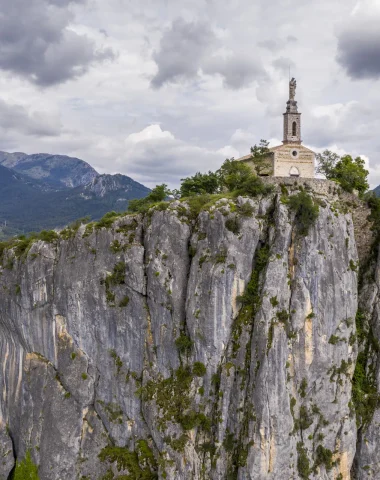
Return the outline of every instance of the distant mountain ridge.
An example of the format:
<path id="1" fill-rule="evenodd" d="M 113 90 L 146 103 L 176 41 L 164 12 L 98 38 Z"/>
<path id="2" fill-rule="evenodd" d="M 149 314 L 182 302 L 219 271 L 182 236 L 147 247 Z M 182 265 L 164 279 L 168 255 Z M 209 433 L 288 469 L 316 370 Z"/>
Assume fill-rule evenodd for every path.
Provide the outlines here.
<path id="1" fill-rule="evenodd" d="M 20 152 L 9 153 L 0 151 L 0 165 L 14 170 L 37 180 L 41 180 L 55 186 L 56 188 L 63 187 L 68 187 L 72 188 L 89 183 L 100 174 L 86 162 L 80 159 L 63 155 L 57 155 L 42 153 L 34 154 L 30 155 Z"/>
<path id="2" fill-rule="evenodd" d="M 0 239 L 16 234 L 63 227 L 79 218 L 89 216 L 94 220 L 101 218 L 104 214 L 112 210 L 119 212 L 127 210 L 129 200 L 146 196 L 151 191 L 147 187 L 122 174 L 110 175 L 99 175 L 92 167 L 82 160 L 65 156 L 41 154 L 24 156 L 20 153 L 9 154 L 0 152 Z M 14 170 L 1 164 L 14 165 Z"/>

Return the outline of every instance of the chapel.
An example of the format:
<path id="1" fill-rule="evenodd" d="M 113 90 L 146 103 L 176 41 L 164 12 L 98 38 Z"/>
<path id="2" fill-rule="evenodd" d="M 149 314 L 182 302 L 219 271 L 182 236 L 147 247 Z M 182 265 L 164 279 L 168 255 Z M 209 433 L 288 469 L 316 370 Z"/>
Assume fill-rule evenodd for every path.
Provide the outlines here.
<path id="1" fill-rule="evenodd" d="M 315 174 L 315 152 L 302 145 L 301 134 L 301 114 L 298 110 L 297 102 L 295 99 L 296 81 L 293 77 L 289 83 L 289 99 L 286 105 L 286 110 L 283 116 L 283 138 L 282 145 L 276 146 L 269 149 L 268 160 L 268 168 L 260 172 L 260 176 L 291 177 L 314 178 Z M 255 169 L 251 154 L 249 154 L 236 160 L 246 162 L 254 171 Z"/>

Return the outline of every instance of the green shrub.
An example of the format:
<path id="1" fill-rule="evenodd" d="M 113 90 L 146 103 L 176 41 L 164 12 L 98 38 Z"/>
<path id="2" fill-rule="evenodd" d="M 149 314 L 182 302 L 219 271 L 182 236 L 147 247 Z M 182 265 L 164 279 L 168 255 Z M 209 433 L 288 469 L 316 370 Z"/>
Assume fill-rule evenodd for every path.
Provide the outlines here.
<path id="1" fill-rule="evenodd" d="M 163 202 L 171 193 L 168 189 L 166 183 L 161 185 L 157 185 L 145 198 L 139 199 L 130 200 L 128 206 L 128 212 L 145 213 L 155 204 Z"/>
<path id="2" fill-rule="evenodd" d="M 273 297 L 271 297 L 270 300 L 270 302 L 272 306 L 272 307 L 276 308 L 274 307 L 278 306 L 279 303 L 277 299 L 277 296 Z"/>
<path id="3" fill-rule="evenodd" d="M 259 290 L 259 278 L 262 271 L 266 268 L 269 258 L 269 246 L 265 246 L 257 250 L 255 258 L 255 267 L 252 274 L 251 278 L 243 295 L 238 297 L 238 301 L 239 301 L 244 305 L 255 305 L 257 309 L 262 302 L 261 296 Z"/>
<path id="4" fill-rule="evenodd" d="M 215 255 L 215 262 L 216 264 L 221 263 L 225 263 L 227 256 L 227 249 L 223 248 Z"/>
<path id="5" fill-rule="evenodd" d="M 240 229 L 240 227 L 238 219 L 235 215 L 233 218 L 229 218 L 225 221 L 225 225 L 227 229 L 236 235 L 239 233 Z"/>
<path id="6" fill-rule="evenodd" d="M 160 410 L 160 415 L 156 420 L 157 428 L 162 431 L 166 429 L 167 422 L 175 422 L 181 424 L 184 416 L 188 414 L 190 408 L 193 400 L 193 393 L 191 389 L 193 378 L 193 374 L 191 368 L 187 366 L 180 366 L 170 377 L 160 380 L 151 380 L 136 392 L 145 402 L 155 401 Z"/>
<path id="7" fill-rule="evenodd" d="M 223 446 L 227 452 L 231 452 L 234 450 L 236 441 L 234 437 L 233 433 L 226 433 L 226 435 L 223 441 Z"/>
<path id="8" fill-rule="evenodd" d="M 290 209 L 295 212 L 295 219 L 298 231 L 300 235 L 307 235 L 310 227 L 315 224 L 318 217 L 319 211 L 319 207 L 317 203 L 313 201 L 312 197 L 304 191 L 300 191 L 297 195 L 293 195 L 287 199 L 287 203 Z"/>
<path id="9" fill-rule="evenodd" d="M 108 284 L 113 286 L 126 284 L 125 283 L 125 275 L 126 267 L 125 262 L 122 261 L 114 265 L 113 272 L 113 273 L 107 277 Z"/>
<path id="10" fill-rule="evenodd" d="M 229 192 L 240 190 L 254 175 L 252 172 L 250 167 L 244 162 L 236 161 L 233 159 L 226 159 L 222 166 L 217 172 L 220 179 L 220 183 L 222 188 L 226 188 Z"/>
<path id="11" fill-rule="evenodd" d="M 376 380 L 367 373 L 368 355 L 368 346 L 364 351 L 360 352 L 358 356 L 352 381 L 352 398 L 356 413 L 356 421 L 358 427 L 362 426 L 363 427 L 367 426 L 371 420 L 375 411 L 380 406 L 380 395 L 378 394 Z"/>
<path id="12" fill-rule="evenodd" d="M 208 203 L 214 199 L 221 198 L 217 195 L 214 196 L 209 194 L 199 194 L 201 195 L 196 195 L 188 197 L 181 199 L 188 204 L 189 208 L 189 212 L 185 214 L 191 219 L 195 220 L 198 216 L 201 211 Z"/>
<path id="13" fill-rule="evenodd" d="M 189 353 L 192 348 L 193 344 L 193 342 L 188 336 L 183 333 L 181 333 L 179 337 L 176 339 L 175 344 L 179 352 L 179 353 L 183 353 L 185 354 Z"/>
<path id="14" fill-rule="evenodd" d="M 202 413 L 199 413 L 192 411 L 190 413 L 183 415 L 180 420 L 180 424 L 185 431 L 193 430 L 195 427 L 199 427 L 206 431 L 210 431 L 211 427 L 211 419 L 207 417 Z"/>
<path id="15" fill-rule="evenodd" d="M 315 467 L 317 467 L 323 464 L 325 466 L 326 470 L 331 470 L 333 465 L 332 463 L 333 453 L 332 451 L 328 449 L 323 447 L 322 445 L 318 445 L 316 452 L 316 460 L 314 466 Z"/>
<path id="16" fill-rule="evenodd" d="M 310 463 L 307 455 L 307 451 L 302 442 L 298 442 L 297 445 L 297 451 L 298 455 L 297 462 L 297 467 L 299 476 L 304 480 L 308 480 L 311 473 Z"/>
<path id="17" fill-rule="evenodd" d="M 334 345 L 335 345 L 339 342 L 340 338 L 338 336 L 332 335 L 331 335 L 328 343 Z"/>
<path id="18" fill-rule="evenodd" d="M 100 462 L 107 462 L 115 464 L 117 471 L 128 470 L 128 475 L 117 478 L 128 480 L 136 479 L 147 480 L 154 480 L 158 479 L 158 465 L 153 453 L 146 440 L 137 440 L 135 451 L 131 451 L 124 447 L 108 446 L 102 449 L 99 455 Z"/>
<path id="19" fill-rule="evenodd" d="M 241 215 L 245 217 L 250 217 L 252 216 L 254 212 L 254 207 L 248 202 L 243 203 L 239 209 L 240 216 Z"/>
<path id="20" fill-rule="evenodd" d="M 294 426 L 295 424 L 294 428 L 296 431 L 301 430 L 305 430 L 311 426 L 313 422 L 313 418 L 306 406 L 302 405 L 300 408 L 300 415 L 298 419 L 295 419 Z"/>
<path id="21" fill-rule="evenodd" d="M 267 195 L 273 191 L 273 186 L 271 185 L 264 184 L 260 177 L 254 176 L 256 175 L 251 174 L 251 176 L 244 181 L 241 185 L 234 193 L 237 195 L 247 195 L 253 197 L 260 195 Z"/>
<path id="22" fill-rule="evenodd" d="M 181 197 L 187 197 L 192 195 L 203 194 L 213 194 L 218 193 L 220 188 L 219 183 L 219 179 L 217 174 L 210 171 L 209 170 L 208 174 L 204 174 L 197 172 L 194 176 L 181 179 L 181 183 L 180 192 Z"/>
<path id="23" fill-rule="evenodd" d="M 284 323 L 286 324 L 289 318 L 289 316 L 288 312 L 284 309 L 276 313 L 276 317 L 278 318 L 279 322 Z"/>
<path id="24" fill-rule="evenodd" d="M 361 196 L 368 190 L 369 186 L 367 179 L 369 173 L 365 168 L 365 162 L 360 156 L 353 159 L 351 155 L 346 155 L 342 157 L 326 149 L 323 153 L 317 155 L 317 159 L 319 164 L 317 171 L 324 174 L 327 178 L 335 181 L 339 183 L 343 189 L 349 192 L 353 192 L 353 190 L 357 190 Z"/>
<path id="25" fill-rule="evenodd" d="M 205 365 L 201 362 L 195 362 L 193 366 L 193 374 L 198 377 L 203 377 L 206 373 L 206 369 Z"/>
<path id="26" fill-rule="evenodd" d="M 124 308 L 128 306 L 130 300 L 128 296 L 124 296 L 122 300 L 119 302 L 119 306 L 120 308 Z"/>
<path id="27" fill-rule="evenodd" d="M 123 363 L 121 359 L 117 354 L 115 349 L 111 349 L 110 348 L 109 353 L 112 359 L 113 358 L 115 365 L 117 368 L 117 373 L 119 374 L 121 369 L 123 365 Z"/>
<path id="28" fill-rule="evenodd" d="M 351 259 L 350 258 L 349 266 L 350 270 L 354 271 L 355 273 L 357 270 L 357 264 Z"/>
<path id="29" fill-rule="evenodd" d="M 54 231 L 53 230 L 47 231 L 43 230 L 43 232 L 42 230 L 38 236 L 38 239 L 48 243 L 52 243 L 58 240 L 59 239 L 59 235 Z"/>
<path id="30" fill-rule="evenodd" d="M 303 378 L 300 385 L 299 392 L 301 397 L 304 398 L 306 395 L 306 391 L 308 384 L 308 383 L 306 379 L 307 378 Z"/>

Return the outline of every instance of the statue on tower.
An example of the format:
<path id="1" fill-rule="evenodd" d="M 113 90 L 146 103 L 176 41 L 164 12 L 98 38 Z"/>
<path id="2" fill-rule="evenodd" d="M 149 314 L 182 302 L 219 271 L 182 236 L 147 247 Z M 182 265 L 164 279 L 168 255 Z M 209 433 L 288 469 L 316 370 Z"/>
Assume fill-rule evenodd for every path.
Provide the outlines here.
<path id="1" fill-rule="evenodd" d="M 296 81 L 294 77 L 290 80 L 289 85 L 289 99 L 292 101 L 294 101 L 295 97 L 296 85 Z"/>

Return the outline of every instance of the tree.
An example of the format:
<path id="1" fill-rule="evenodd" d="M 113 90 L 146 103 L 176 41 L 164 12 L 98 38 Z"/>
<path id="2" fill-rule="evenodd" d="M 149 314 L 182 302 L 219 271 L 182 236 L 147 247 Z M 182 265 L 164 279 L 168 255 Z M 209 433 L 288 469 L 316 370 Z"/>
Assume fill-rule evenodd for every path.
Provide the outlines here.
<path id="1" fill-rule="evenodd" d="M 198 194 L 213 194 L 218 192 L 219 188 L 219 179 L 217 174 L 210 171 L 204 174 L 197 172 L 194 176 L 181 179 L 180 196 L 185 197 Z"/>
<path id="2" fill-rule="evenodd" d="M 261 138 L 259 145 L 254 144 L 254 147 L 251 147 L 252 160 L 254 164 L 256 173 L 259 175 L 263 172 L 268 171 L 268 167 L 270 167 L 268 160 L 268 156 L 270 152 L 269 148 L 269 142 Z"/>
<path id="3" fill-rule="evenodd" d="M 157 185 L 145 198 L 139 199 L 130 200 L 128 206 L 128 212 L 143 212 L 147 210 L 152 204 L 160 202 L 165 200 L 171 193 L 166 184 Z"/>
<path id="4" fill-rule="evenodd" d="M 316 155 L 317 163 L 317 167 L 316 172 L 323 175 L 328 179 L 332 178 L 331 177 L 331 173 L 337 163 L 340 159 L 339 155 L 329 150 L 325 150 L 324 152 Z"/>
<path id="5" fill-rule="evenodd" d="M 321 154 L 317 154 L 318 165 L 317 168 L 317 172 L 323 174 L 328 179 L 333 180 L 340 184 L 343 189 L 349 192 L 358 191 L 361 196 L 363 194 L 368 190 L 369 186 L 367 179 L 369 173 L 365 168 L 365 161 L 360 157 L 356 157 L 354 160 L 351 155 L 346 155 L 341 157 L 335 153 L 328 150 L 326 150 Z"/>
<path id="6" fill-rule="evenodd" d="M 365 168 L 365 161 L 360 157 L 356 157 L 354 160 L 350 155 L 346 155 L 339 160 L 331 172 L 332 180 L 339 182 L 343 189 L 349 192 L 356 190 L 362 195 L 368 190 L 369 186 L 367 179 L 369 173 Z"/>
<path id="7" fill-rule="evenodd" d="M 221 186 L 226 188 L 230 191 L 232 191 L 241 189 L 245 182 L 247 182 L 253 175 L 252 171 L 248 165 L 243 162 L 234 160 L 233 158 L 229 159 L 226 159 L 220 169 L 216 172 L 219 178 L 220 184 Z"/>

